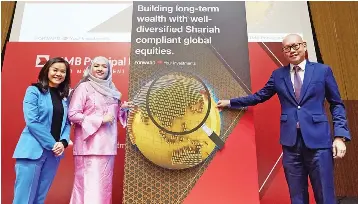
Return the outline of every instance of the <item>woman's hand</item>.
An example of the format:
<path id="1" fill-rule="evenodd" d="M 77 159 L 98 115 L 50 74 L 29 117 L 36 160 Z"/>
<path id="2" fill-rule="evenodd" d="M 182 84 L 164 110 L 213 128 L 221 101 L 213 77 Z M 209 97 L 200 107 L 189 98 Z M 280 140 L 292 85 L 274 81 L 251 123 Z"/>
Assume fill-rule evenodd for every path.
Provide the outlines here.
<path id="1" fill-rule="evenodd" d="M 129 109 L 134 108 L 134 106 L 133 102 L 127 102 L 125 101 L 121 104 L 120 108 L 125 109 Z"/>
<path id="2" fill-rule="evenodd" d="M 114 120 L 114 116 L 111 114 L 106 114 L 103 118 L 103 123 L 102 121 L 103 125 L 105 123 L 111 123 L 112 124 Z"/>
<path id="3" fill-rule="evenodd" d="M 63 144 L 61 143 L 63 142 L 56 142 L 52 150 L 55 155 L 58 156 L 62 155 L 64 151 L 64 149 L 65 149 Z"/>

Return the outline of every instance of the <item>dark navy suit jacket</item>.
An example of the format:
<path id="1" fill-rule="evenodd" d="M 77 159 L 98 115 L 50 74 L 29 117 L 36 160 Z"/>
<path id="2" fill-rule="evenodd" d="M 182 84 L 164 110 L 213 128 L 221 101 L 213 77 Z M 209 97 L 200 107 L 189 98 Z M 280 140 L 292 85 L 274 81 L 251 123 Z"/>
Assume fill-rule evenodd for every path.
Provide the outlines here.
<path id="1" fill-rule="evenodd" d="M 330 67 L 326 65 L 307 61 L 305 69 L 303 84 L 301 89 L 300 98 L 297 102 L 295 98 L 293 87 L 290 74 L 290 66 L 285 66 L 274 70 L 270 78 L 264 87 L 257 92 L 249 96 L 231 99 L 230 104 L 232 108 L 238 108 L 255 105 L 263 102 L 269 99 L 277 93 L 281 104 L 280 131 L 280 144 L 287 146 L 295 146 L 297 135 L 297 122 L 299 122 L 304 142 L 308 148 L 332 148 L 332 137 L 330 132 L 330 128 L 324 106 L 325 98 L 330 104 L 330 110 L 332 114 L 334 131 L 334 136 L 340 136 L 350 140 L 351 138 L 348 128 L 344 105 L 341 99 L 337 84 Z"/>

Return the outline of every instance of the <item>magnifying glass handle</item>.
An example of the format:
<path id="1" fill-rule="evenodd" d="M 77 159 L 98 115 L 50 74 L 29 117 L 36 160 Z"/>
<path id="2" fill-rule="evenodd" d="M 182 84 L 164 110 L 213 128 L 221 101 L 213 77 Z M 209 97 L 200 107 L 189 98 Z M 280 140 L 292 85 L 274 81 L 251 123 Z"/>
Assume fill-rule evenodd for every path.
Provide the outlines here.
<path id="1" fill-rule="evenodd" d="M 202 127 L 203 130 L 209 137 L 219 149 L 222 149 L 224 145 L 225 144 L 217 134 L 212 130 L 208 127 L 207 127 L 205 123 L 204 123 Z"/>

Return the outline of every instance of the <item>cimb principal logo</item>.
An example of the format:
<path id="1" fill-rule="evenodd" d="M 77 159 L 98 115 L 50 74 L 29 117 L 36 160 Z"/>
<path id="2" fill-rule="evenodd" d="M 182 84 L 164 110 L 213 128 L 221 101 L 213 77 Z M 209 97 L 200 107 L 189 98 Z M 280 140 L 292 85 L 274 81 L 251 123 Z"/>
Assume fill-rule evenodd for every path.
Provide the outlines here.
<path id="1" fill-rule="evenodd" d="M 69 63 L 69 65 L 74 66 L 88 66 L 91 62 L 92 61 L 90 57 L 62 57 L 63 59 Z M 122 67 L 130 64 L 130 58 L 128 57 L 123 57 L 115 59 L 113 59 L 110 57 L 108 57 L 109 62 L 110 62 L 113 67 Z M 37 55 L 36 59 L 36 63 L 35 67 L 40 67 L 41 69 L 50 58 L 50 55 Z"/>
<path id="2" fill-rule="evenodd" d="M 37 55 L 36 60 L 35 68 L 36 67 L 40 67 L 40 68 L 44 66 L 46 62 L 50 59 L 50 56 L 48 55 Z"/>

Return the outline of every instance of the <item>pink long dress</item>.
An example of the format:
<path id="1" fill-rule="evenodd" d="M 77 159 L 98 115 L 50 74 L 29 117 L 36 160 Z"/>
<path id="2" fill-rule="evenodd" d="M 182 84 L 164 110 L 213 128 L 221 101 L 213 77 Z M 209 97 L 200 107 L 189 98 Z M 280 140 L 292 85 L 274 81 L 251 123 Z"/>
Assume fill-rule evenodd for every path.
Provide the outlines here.
<path id="1" fill-rule="evenodd" d="M 112 197 L 112 179 L 115 155 L 117 154 L 117 121 L 120 120 L 125 127 L 126 111 L 121 111 L 118 104 L 118 100 L 104 96 L 98 92 L 87 82 L 82 82 L 76 89 L 72 96 L 68 114 L 69 120 L 75 124 L 74 135 L 75 135 L 73 148 L 75 171 L 74 183 L 70 204 L 110 204 Z M 106 113 L 110 113 L 115 117 L 115 121 L 112 125 L 108 123 L 102 124 L 103 118 Z"/>

